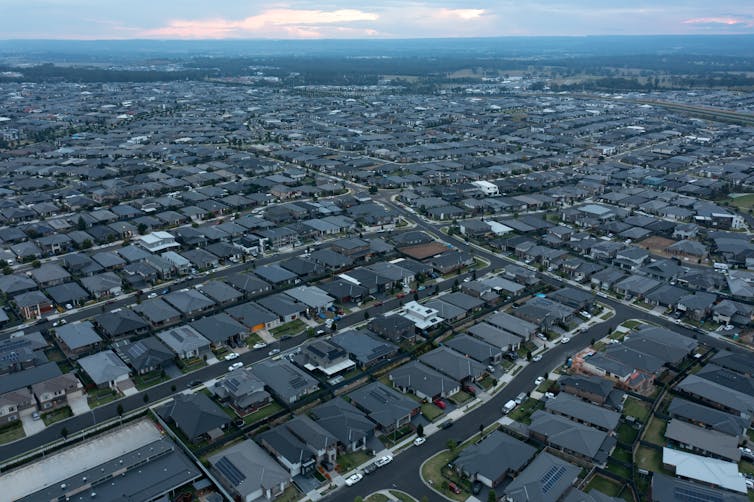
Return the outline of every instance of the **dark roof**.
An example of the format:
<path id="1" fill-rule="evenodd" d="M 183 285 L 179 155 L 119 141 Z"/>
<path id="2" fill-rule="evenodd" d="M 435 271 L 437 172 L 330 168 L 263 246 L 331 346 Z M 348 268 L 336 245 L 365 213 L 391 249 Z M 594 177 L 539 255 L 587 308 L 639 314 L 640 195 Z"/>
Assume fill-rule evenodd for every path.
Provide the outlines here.
<path id="1" fill-rule="evenodd" d="M 205 394 L 201 393 L 193 394 L 177 394 L 170 403 L 165 404 L 157 409 L 158 414 L 166 421 L 173 421 L 176 425 L 188 438 L 193 439 L 203 434 L 227 425 L 230 421 L 230 417 Z"/>
<path id="2" fill-rule="evenodd" d="M 537 453 L 537 449 L 496 429 L 482 441 L 464 449 L 453 463 L 456 467 L 461 468 L 463 472 L 472 477 L 476 474 L 480 474 L 486 478 L 493 481 L 498 480 L 507 474 L 520 471 L 530 460 Z"/>

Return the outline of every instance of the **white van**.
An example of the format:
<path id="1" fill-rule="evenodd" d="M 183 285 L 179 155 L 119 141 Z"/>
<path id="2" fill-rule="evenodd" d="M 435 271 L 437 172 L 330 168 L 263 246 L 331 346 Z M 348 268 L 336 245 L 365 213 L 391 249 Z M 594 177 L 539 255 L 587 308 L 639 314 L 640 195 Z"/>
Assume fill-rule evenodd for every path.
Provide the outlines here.
<path id="1" fill-rule="evenodd" d="M 515 400 L 509 400 L 503 407 L 503 414 L 506 415 L 516 408 L 517 405 Z"/>

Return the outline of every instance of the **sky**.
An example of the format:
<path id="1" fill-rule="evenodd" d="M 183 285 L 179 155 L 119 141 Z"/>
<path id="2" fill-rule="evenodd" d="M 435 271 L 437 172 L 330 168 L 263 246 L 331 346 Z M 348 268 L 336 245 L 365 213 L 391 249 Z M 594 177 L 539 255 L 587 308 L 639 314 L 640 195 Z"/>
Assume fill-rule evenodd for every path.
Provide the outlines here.
<path id="1" fill-rule="evenodd" d="M 277 2 L 253 0 L 0 0 L 0 39 L 299 39 L 322 38 L 395 38 L 606 35 L 679 34 L 754 34 L 754 0 L 748 0 L 547 0 L 326 0 L 322 1 L 298 0 Z"/>

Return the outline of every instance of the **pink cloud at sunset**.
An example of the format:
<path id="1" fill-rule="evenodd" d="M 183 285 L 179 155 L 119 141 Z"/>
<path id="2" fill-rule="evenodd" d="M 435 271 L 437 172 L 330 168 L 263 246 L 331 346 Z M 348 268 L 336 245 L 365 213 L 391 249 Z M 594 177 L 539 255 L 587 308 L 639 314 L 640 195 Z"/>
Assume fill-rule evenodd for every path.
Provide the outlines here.
<path id="1" fill-rule="evenodd" d="M 318 38 L 323 36 L 320 26 L 334 25 L 377 20 L 379 16 L 373 13 L 352 9 L 342 9 L 330 11 L 316 10 L 270 9 L 253 16 L 238 20 L 219 18 L 188 20 L 172 20 L 162 27 L 144 31 L 141 36 L 152 38 L 181 38 L 204 39 L 244 37 L 272 37 L 285 36 L 297 38 Z M 351 30 L 357 33 L 368 35 L 375 30 Z"/>
<path id="2" fill-rule="evenodd" d="M 748 20 L 732 17 L 703 17 L 699 18 L 696 18 L 684 20 L 682 24 L 697 25 L 716 25 L 739 26 L 754 27 L 754 23 L 752 20 Z"/>

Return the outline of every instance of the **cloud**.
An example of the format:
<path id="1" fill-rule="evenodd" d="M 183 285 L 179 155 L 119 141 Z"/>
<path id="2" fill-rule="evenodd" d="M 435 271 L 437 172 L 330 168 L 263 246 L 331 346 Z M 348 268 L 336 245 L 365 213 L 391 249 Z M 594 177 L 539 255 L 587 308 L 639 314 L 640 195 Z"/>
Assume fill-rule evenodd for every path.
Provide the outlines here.
<path id="1" fill-rule="evenodd" d="M 736 17 L 726 16 L 720 17 L 702 17 L 683 20 L 683 24 L 696 25 L 719 25 L 728 26 L 749 27 L 754 27 L 754 22 L 750 19 L 744 19 Z"/>
<path id="2" fill-rule="evenodd" d="M 436 17 L 443 19 L 454 18 L 464 20 L 466 21 L 478 19 L 486 13 L 485 9 L 454 9 L 442 8 L 437 12 Z"/>
<path id="3" fill-rule="evenodd" d="M 319 38 L 323 36 L 321 27 L 363 22 L 378 21 L 379 14 L 353 9 L 341 9 L 329 11 L 298 9 L 268 9 L 256 15 L 237 20 L 221 18 L 213 18 L 190 20 L 171 20 L 165 26 L 143 31 L 142 36 L 150 38 L 190 38 L 197 39 L 261 37 Z"/>

